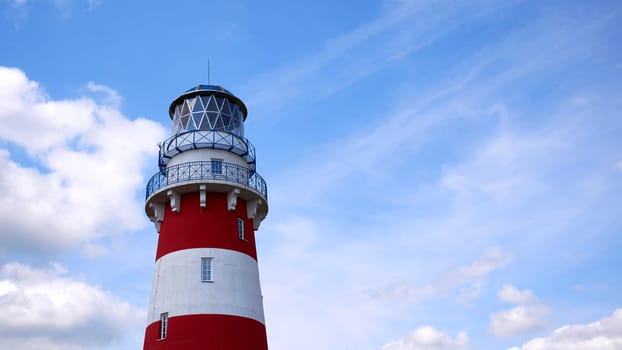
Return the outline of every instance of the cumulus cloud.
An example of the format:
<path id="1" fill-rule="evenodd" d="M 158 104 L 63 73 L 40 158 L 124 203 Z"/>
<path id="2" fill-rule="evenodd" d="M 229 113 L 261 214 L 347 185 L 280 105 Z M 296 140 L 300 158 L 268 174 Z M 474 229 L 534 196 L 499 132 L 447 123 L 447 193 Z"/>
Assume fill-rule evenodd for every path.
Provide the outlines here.
<path id="1" fill-rule="evenodd" d="M 547 336 L 533 339 L 519 347 L 514 347 L 508 350 L 600 350 L 604 349 L 617 350 L 622 349 L 622 308 L 614 311 L 612 315 L 588 324 L 568 325 L 557 329 Z"/>
<path id="2" fill-rule="evenodd" d="M 494 248 L 485 252 L 472 263 L 452 270 L 441 279 L 434 283 L 422 286 L 410 286 L 406 285 L 390 288 L 381 289 L 376 293 L 380 298 L 388 300 L 399 300 L 408 299 L 417 301 L 422 299 L 445 294 L 455 289 L 459 289 L 458 296 L 461 301 L 467 301 L 478 297 L 481 288 L 487 276 L 493 271 L 507 264 L 511 261 L 511 256 L 499 248 Z"/>
<path id="3" fill-rule="evenodd" d="M 545 328 L 548 323 L 546 317 L 550 312 L 550 308 L 542 304 L 537 297 L 533 294 L 531 290 L 525 290 L 521 291 L 511 285 L 506 285 L 498 292 L 498 298 L 502 301 L 514 304 L 518 304 L 516 307 L 494 313 L 489 316 L 490 320 L 489 331 L 499 337 L 509 337 L 528 333 Z"/>
<path id="4" fill-rule="evenodd" d="M 469 342 L 468 334 L 464 331 L 460 331 L 455 338 L 445 334 L 431 326 L 423 326 L 418 328 L 403 338 L 395 342 L 389 343 L 383 346 L 381 350 L 443 350 L 445 349 L 450 350 L 466 349 Z"/>
<path id="5" fill-rule="evenodd" d="M 538 300 L 531 290 L 525 290 L 521 291 L 512 285 L 506 284 L 498 293 L 499 300 L 509 303 L 516 304 L 533 304 L 538 302 Z"/>
<path id="6" fill-rule="evenodd" d="M 19 69 L 0 67 L 0 138 L 8 147 L 0 150 L 0 189 L 3 194 L 0 198 L 0 247 L 20 251 L 63 248 L 100 237 L 142 227 L 141 203 L 134 198 L 142 189 L 144 181 L 143 171 L 150 162 L 154 162 L 155 144 L 164 137 L 165 133 L 161 125 L 145 119 L 129 119 L 118 110 L 119 97 L 114 90 L 91 82 L 86 88 L 106 95 L 102 101 L 86 97 L 69 100 L 52 100 L 37 83 L 30 80 Z M 10 150 L 25 150 L 27 158 L 14 159 Z"/>
<path id="7" fill-rule="evenodd" d="M 125 335 L 124 331 L 140 325 L 144 320 L 144 312 L 116 298 L 105 291 L 81 281 L 66 277 L 67 270 L 57 264 L 45 268 L 37 269 L 17 263 L 4 264 L 0 269 L 0 306 L 3 311 L 0 321 L 0 343 L 14 350 L 31 350 L 82 349 L 103 346 Z"/>

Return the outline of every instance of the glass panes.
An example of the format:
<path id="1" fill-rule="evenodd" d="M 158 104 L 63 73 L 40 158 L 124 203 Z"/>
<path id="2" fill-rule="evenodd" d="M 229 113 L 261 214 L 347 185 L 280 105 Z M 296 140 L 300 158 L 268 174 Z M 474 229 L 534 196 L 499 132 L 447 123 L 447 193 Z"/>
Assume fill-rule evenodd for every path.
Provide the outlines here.
<path id="1" fill-rule="evenodd" d="M 231 111 L 229 106 L 229 102 L 226 100 L 225 100 L 222 107 L 221 112 L 225 113 L 229 115 L 231 114 Z"/>
<path id="2" fill-rule="evenodd" d="M 201 261 L 201 281 L 203 282 L 207 282 L 212 281 L 212 258 L 202 258 Z"/>
<path id="3" fill-rule="evenodd" d="M 206 112 L 207 116 L 209 119 L 212 130 L 213 129 L 216 123 L 216 121 L 218 118 L 218 113 L 216 112 Z"/>
<path id="4" fill-rule="evenodd" d="M 178 104 L 175 108 L 174 116 L 177 118 L 180 116 L 180 105 Z"/>
<path id="5" fill-rule="evenodd" d="M 210 96 L 200 96 L 202 103 L 205 109 L 208 106 L 210 98 Z"/>
<path id="6" fill-rule="evenodd" d="M 192 117 L 188 123 L 186 129 L 189 130 L 196 130 L 198 124 L 199 126 L 202 115 L 201 113 L 194 113 L 193 112 Z"/>
<path id="7" fill-rule="evenodd" d="M 186 104 L 187 104 L 190 111 L 192 111 L 194 107 L 195 103 L 195 98 L 191 98 L 186 100 L 185 99 Z"/>
<path id="8" fill-rule="evenodd" d="M 202 112 L 204 108 L 203 107 L 200 97 L 197 97 L 193 99 L 195 101 L 194 104 L 193 112 Z"/>
<path id="9" fill-rule="evenodd" d="M 214 159 L 214 157 L 211 161 L 211 168 L 212 174 L 222 174 L 222 170 L 223 160 L 221 159 Z"/>
<path id="10" fill-rule="evenodd" d="M 221 114 L 221 120 L 223 121 L 224 131 L 225 129 L 227 131 L 231 129 L 230 125 L 231 123 L 231 118 L 227 115 Z"/>
<path id="11" fill-rule="evenodd" d="M 168 323 L 168 313 L 162 313 L 160 316 L 160 339 L 164 339 L 167 337 Z"/>
<path id="12" fill-rule="evenodd" d="M 214 126 L 214 130 L 224 130 L 224 126 L 223 121 L 221 117 L 217 117 L 219 118 L 216 118 L 216 122 Z"/>
<path id="13" fill-rule="evenodd" d="M 218 110 L 214 97 L 212 96 L 207 106 L 207 110 L 215 112 L 219 111 Z"/>
<path id="14" fill-rule="evenodd" d="M 208 121 L 208 117 L 206 115 L 202 120 L 200 125 L 199 128 L 201 130 L 210 130 L 211 128 Z"/>
<path id="15" fill-rule="evenodd" d="M 244 221 L 242 218 L 238 218 L 237 220 L 238 234 L 239 239 L 243 240 L 245 239 L 244 228 Z"/>
<path id="16" fill-rule="evenodd" d="M 187 129 L 188 119 L 189 121 L 189 116 L 185 116 L 181 118 L 181 128 L 183 129 Z"/>
<path id="17" fill-rule="evenodd" d="M 216 101 L 219 108 L 219 110 L 221 110 L 224 102 L 226 100 L 222 97 L 216 97 Z"/>
<path id="18" fill-rule="evenodd" d="M 212 95 L 202 95 L 185 99 L 182 102 L 175 106 L 173 120 L 174 129 L 175 133 L 180 133 L 184 131 L 201 130 L 211 130 L 226 131 L 243 137 L 243 114 L 240 106 L 236 102 L 225 97 Z M 175 123 L 178 117 L 179 122 Z"/>
<path id="19" fill-rule="evenodd" d="M 182 116 L 186 115 L 190 113 L 190 111 L 187 104 L 185 103 L 182 104 L 181 112 L 181 116 Z"/>

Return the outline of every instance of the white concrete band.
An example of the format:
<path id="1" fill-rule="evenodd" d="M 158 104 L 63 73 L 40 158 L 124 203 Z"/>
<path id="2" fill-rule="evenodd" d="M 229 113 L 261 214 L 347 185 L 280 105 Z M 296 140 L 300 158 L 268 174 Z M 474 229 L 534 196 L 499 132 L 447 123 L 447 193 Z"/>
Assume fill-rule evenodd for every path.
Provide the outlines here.
<path id="1" fill-rule="evenodd" d="M 195 248 L 182 250 L 167 254 L 156 261 L 148 315 L 148 324 L 159 321 L 161 313 L 168 312 L 169 317 L 185 315 L 208 314 L 223 314 L 251 318 L 265 325 L 257 261 L 245 254 L 231 250 L 212 248 Z M 212 258 L 212 282 L 201 282 L 201 258 Z"/>

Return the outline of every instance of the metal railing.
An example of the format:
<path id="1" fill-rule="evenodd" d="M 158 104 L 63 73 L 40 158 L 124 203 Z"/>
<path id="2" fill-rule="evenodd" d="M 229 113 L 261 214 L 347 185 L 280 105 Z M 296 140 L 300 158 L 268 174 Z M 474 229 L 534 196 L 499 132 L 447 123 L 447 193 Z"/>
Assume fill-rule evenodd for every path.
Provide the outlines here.
<path id="1" fill-rule="evenodd" d="M 184 151 L 195 149 L 205 149 L 205 148 L 226 150 L 234 153 L 240 156 L 247 162 L 251 171 L 255 170 L 256 159 L 254 146 L 247 139 L 225 131 L 205 130 L 194 130 L 175 135 L 163 141 L 160 146 L 159 159 L 159 168 L 164 168 L 172 157 Z"/>
<path id="2" fill-rule="evenodd" d="M 216 161 L 194 161 L 163 168 L 162 170 L 151 177 L 147 184 L 146 191 L 146 199 L 163 187 L 179 183 L 201 181 L 223 181 L 238 184 L 254 190 L 260 193 L 267 199 L 267 187 L 264 179 L 258 174 L 248 168 L 232 163 Z"/>

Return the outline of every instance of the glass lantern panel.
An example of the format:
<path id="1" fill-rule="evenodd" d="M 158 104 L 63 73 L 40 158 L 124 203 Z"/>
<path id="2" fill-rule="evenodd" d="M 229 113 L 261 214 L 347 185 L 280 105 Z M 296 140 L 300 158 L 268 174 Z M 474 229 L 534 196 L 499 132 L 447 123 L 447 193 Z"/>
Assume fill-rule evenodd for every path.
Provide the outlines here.
<path id="1" fill-rule="evenodd" d="M 223 97 L 216 97 L 216 102 L 218 106 L 219 110 L 222 110 L 223 102 L 224 104 L 225 100 Z"/>
<path id="2" fill-rule="evenodd" d="M 208 96 L 202 95 L 204 96 L 200 96 L 202 102 L 202 106 L 203 105 L 206 110 L 209 103 L 210 97 L 211 96 Z"/>
<path id="3" fill-rule="evenodd" d="M 209 120 L 210 125 L 210 129 L 214 129 L 216 124 L 216 120 L 218 119 L 218 113 L 214 112 L 206 112 L 207 116 Z"/>
<path id="4" fill-rule="evenodd" d="M 200 97 L 197 97 L 193 100 L 195 100 L 194 109 L 193 107 L 193 112 L 201 112 L 204 110 Z"/>
<path id="5" fill-rule="evenodd" d="M 186 128 L 187 130 L 188 119 L 189 121 L 189 116 L 185 116 L 181 118 L 181 128 L 185 130 Z"/>
<path id="6" fill-rule="evenodd" d="M 211 96 L 209 102 L 207 106 L 207 110 L 209 111 L 218 112 L 218 108 L 217 107 L 216 102 L 213 96 Z"/>
<path id="7" fill-rule="evenodd" d="M 225 114 L 222 114 L 221 112 L 221 118 L 223 122 L 223 124 L 224 130 L 229 131 L 231 128 L 231 117 Z"/>
<path id="8" fill-rule="evenodd" d="M 181 110 L 181 116 L 185 116 L 189 114 L 190 113 L 190 109 L 188 107 L 187 103 L 183 103 Z"/>
<path id="9" fill-rule="evenodd" d="M 216 117 L 216 122 L 214 126 L 214 129 L 217 130 L 224 130 L 224 126 L 223 121 L 220 115 L 217 119 Z"/>
<path id="10" fill-rule="evenodd" d="M 230 106 L 229 105 L 229 101 L 227 100 L 225 100 L 222 107 L 221 112 L 225 113 L 229 115 L 231 114 Z"/>
<path id="11" fill-rule="evenodd" d="M 199 127 L 200 130 L 209 130 L 211 129 L 210 124 L 209 124 L 207 115 L 205 115 L 202 119 L 201 123 Z"/>
<path id="12" fill-rule="evenodd" d="M 193 113 L 193 123 L 188 123 L 190 124 L 188 128 L 190 130 L 194 130 L 198 129 L 199 124 L 200 125 L 203 114 L 204 113 L 200 112 L 198 113 Z"/>
<path id="13" fill-rule="evenodd" d="M 194 108 L 195 103 L 196 99 L 194 98 L 189 98 L 191 99 L 187 99 L 186 102 L 188 106 L 190 111 L 192 111 Z"/>

